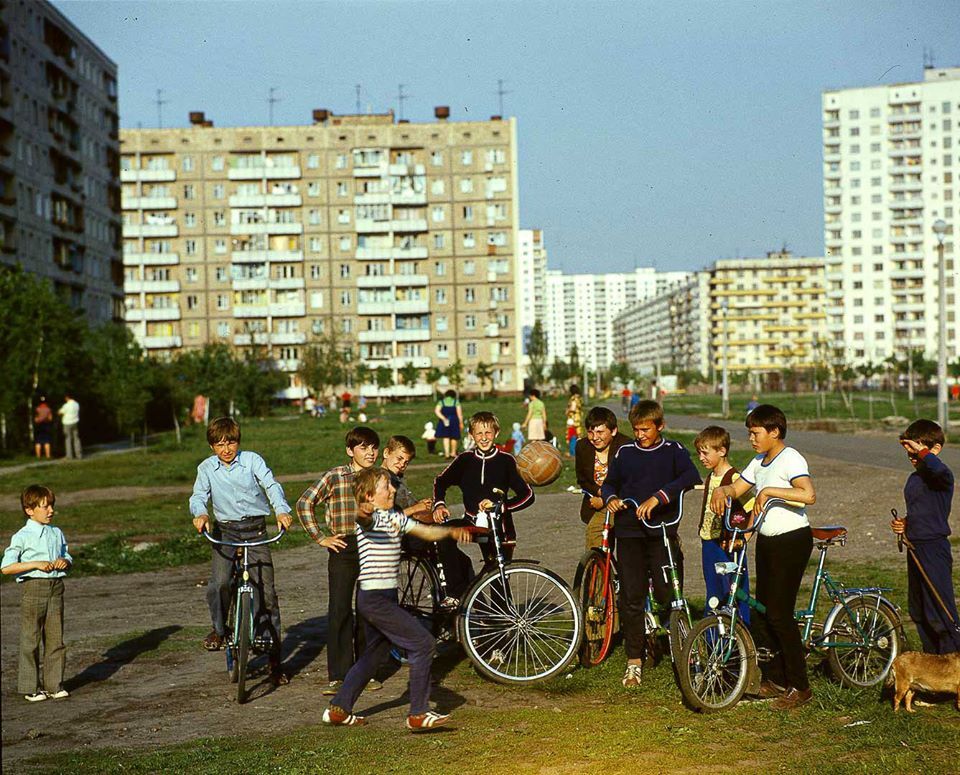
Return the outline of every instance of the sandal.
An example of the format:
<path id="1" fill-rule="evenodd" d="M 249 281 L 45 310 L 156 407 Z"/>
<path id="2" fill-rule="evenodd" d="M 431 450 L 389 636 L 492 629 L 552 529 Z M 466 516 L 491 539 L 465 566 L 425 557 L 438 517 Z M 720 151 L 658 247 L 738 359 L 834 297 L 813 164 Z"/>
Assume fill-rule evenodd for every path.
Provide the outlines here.
<path id="1" fill-rule="evenodd" d="M 430 729 L 447 724 L 451 718 L 449 714 L 439 714 L 433 711 L 429 711 L 422 714 L 408 716 L 406 723 L 407 728 L 415 732 L 423 730 Z"/>

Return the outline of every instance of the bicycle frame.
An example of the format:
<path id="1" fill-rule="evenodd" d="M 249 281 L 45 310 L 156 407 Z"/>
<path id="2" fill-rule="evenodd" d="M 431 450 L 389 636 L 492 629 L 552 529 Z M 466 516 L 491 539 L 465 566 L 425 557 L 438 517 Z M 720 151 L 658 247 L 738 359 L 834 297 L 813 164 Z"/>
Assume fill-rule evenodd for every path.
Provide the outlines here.
<path id="1" fill-rule="evenodd" d="M 652 525 L 646 518 L 640 518 L 641 523 L 649 530 L 656 531 L 658 526 L 662 533 L 662 539 L 667 551 L 668 564 L 660 567 L 665 579 L 671 586 L 673 597 L 670 606 L 671 610 L 682 610 L 686 613 L 688 625 L 692 626 L 692 619 L 682 591 L 680 580 L 673 553 L 671 542 L 667 533 L 668 528 L 678 524 L 683 516 L 683 492 L 681 492 L 678 499 L 678 508 L 676 518 L 670 522 L 660 522 Z M 623 502 L 632 505 L 635 510 L 639 505 L 634 499 L 623 499 Z"/>

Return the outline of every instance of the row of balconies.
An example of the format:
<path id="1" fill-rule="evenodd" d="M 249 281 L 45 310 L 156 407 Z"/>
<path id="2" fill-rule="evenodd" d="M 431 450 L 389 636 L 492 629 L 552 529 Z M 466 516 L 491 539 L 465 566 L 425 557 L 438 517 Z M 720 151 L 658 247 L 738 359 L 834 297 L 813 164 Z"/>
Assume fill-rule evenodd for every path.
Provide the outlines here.
<path id="1" fill-rule="evenodd" d="M 301 317 L 305 315 L 306 311 L 304 302 L 286 302 L 282 303 L 250 305 L 235 305 L 233 309 L 233 317 L 238 318 L 288 317 Z"/>
<path id="2" fill-rule="evenodd" d="M 131 169 L 120 171 L 120 178 L 122 183 L 145 182 L 170 182 L 176 180 L 176 172 L 172 169 Z"/>
<path id="3" fill-rule="evenodd" d="M 158 308 L 129 308 L 125 310 L 124 317 L 126 322 L 161 321 L 173 321 L 181 319 L 181 313 L 179 305 L 171 305 L 173 306 Z"/>
<path id="4" fill-rule="evenodd" d="M 178 199 L 174 196 L 147 196 L 137 197 L 124 195 L 121 200 L 121 207 L 125 210 L 172 210 L 177 208 L 178 204 Z"/>
<path id="5" fill-rule="evenodd" d="M 402 287 L 410 287 L 425 286 L 429 284 L 429 277 L 424 274 L 393 274 L 391 275 L 379 275 L 375 276 L 361 275 L 356 278 L 357 287 L 363 289 L 390 288 L 395 286 Z"/>
<path id="6" fill-rule="evenodd" d="M 428 228 L 426 219 L 411 219 L 382 221 L 370 219 L 356 219 L 355 224 L 355 229 L 357 233 L 390 233 L 427 232 Z"/>
<path id="7" fill-rule="evenodd" d="M 301 177 L 301 170 L 299 166 L 265 166 L 243 167 L 245 168 L 231 167 L 228 171 L 228 180 L 280 180 L 297 179 Z"/>
<path id="8" fill-rule="evenodd" d="M 405 314 L 425 314 L 430 312 L 430 303 L 428 299 L 421 299 L 417 300 L 399 300 L 380 302 L 359 302 L 357 306 L 357 314 L 364 315 Z"/>
<path id="9" fill-rule="evenodd" d="M 123 236 L 126 238 L 142 238 L 175 237 L 179 234 L 177 223 L 171 224 L 125 224 L 123 227 Z"/>
<path id="10" fill-rule="evenodd" d="M 386 260 L 391 258 L 404 259 L 424 259 L 428 258 L 428 248 L 420 246 L 403 248 L 396 246 L 391 247 L 358 247 L 355 252 L 355 258 L 359 260 Z"/>
<path id="11" fill-rule="evenodd" d="M 271 333 L 265 332 L 237 334 L 233 336 L 233 344 L 240 346 L 247 346 L 253 344 L 266 345 L 270 344 L 275 345 L 294 345 L 305 344 L 307 341 L 307 335 L 302 332 Z"/>
<path id="12" fill-rule="evenodd" d="M 263 278 L 254 278 L 232 279 L 232 289 L 236 291 L 265 289 L 282 290 L 299 290 L 305 288 L 305 281 L 303 277 L 283 278 L 273 278 L 269 279 L 265 277 Z"/>
<path id="13" fill-rule="evenodd" d="M 129 294 L 140 293 L 162 293 L 179 292 L 180 288 L 180 284 L 178 280 L 125 280 L 123 286 L 124 292 Z"/>
<path id="14" fill-rule="evenodd" d="M 238 235 L 274 234 L 281 235 L 299 235 L 303 233 L 303 224 L 298 222 L 258 222 L 254 223 L 230 223 L 230 235 Z"/>
<path id="15" fill-rule="evenodd" d="M 123 253 L 123 262 L 124 266 L 138 266 L 142 265 L 146 266 L 175 265 L 179 263 L 179 253 L 149 253 Z"/>
<path id="16" fill-rule="evenodd" d="M 282 262 L 302 262 L 304 258 L 303 250 L 247 250 L 245 251 L 233 251 L 231 254 L 231 261 L 238 264 L 259 263 L 271 262 L 275 263 Z"/>

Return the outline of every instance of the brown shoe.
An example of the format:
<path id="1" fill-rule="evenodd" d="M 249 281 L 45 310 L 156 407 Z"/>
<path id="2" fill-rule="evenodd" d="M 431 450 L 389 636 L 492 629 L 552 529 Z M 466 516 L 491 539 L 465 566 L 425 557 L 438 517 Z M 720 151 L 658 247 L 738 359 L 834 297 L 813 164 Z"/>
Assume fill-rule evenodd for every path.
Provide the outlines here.
<path id="1" fill-rule="evenodd" d="M 287 685 L 290 683 L 290 679 L 287 673 L 281 668 L 278 666 L 271 669 L 270 676 L 270 681 L 274 687 Z"/>
<path id="2" fill-rule="evenodd" d="M 775 699 L 780 697 L 785 694 L 786 688 L 781 686 L 770 680 L 765 680 L 761 682 L 758 692 L 755 696 L 760 699 Z"/>
<path id="3" fill-rule="evenodd" d="M 809 688 L 805 690 L 801 690 L 791 687 L 781 696 L 772 703 L 771 707 L 778 710 L 792 710 L 805 704 L 812 700 L 812 690 Z"/>
<path id="4" fill-rule="evenodd" d="M 202 642 L 204 648 L 209 651 L 218 651 L 222 649 L 224 645 L 225 638 L 223 635 L 219 635 L 215 630 L 211 630 L 211 631 Z"/>

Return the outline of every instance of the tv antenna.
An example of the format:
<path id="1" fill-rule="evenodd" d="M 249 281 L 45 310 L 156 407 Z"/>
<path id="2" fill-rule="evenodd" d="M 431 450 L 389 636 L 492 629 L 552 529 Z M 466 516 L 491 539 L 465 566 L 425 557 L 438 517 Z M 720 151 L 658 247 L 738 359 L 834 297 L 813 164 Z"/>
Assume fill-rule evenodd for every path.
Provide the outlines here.
<path id="1" fill-rule="evenodd" d="M 499 114 L 502 118 L 504 115 L 504 96 L 513 92 L 504 89 L 505 79 L 498 79 L 497 83 L 498 87 L 496 93 L 498 96 Z"/>
<path id="2" fill-rule="evenodd" d="M 931 69 L 935 67 L 935 57 L 934 52 L 931 48 L 925 47 L 923 49 L 923 69 Z"/>
<path id="3" fill-rule="evenodd" d="M 163 128 L 162 115 L 162 109 L 163 105 L 167 104 L 169 100 L 163 99 L 163 89 L 156 89 L 156 98 L 155 103 L 157 107 L 158 125 L 159 128 Z"/>
<path id="4" fill-rule="evenodd" d="M 359 115 L 362 111 L 361 98 L 362 84 L 355 84 L 356 102 L 356 113 Z"/>
<path id="5" fill-rule="evenodd" d="M 274 123 L 274 104 L 281 102 L 280 98 L 274 96 L 277 89 L 276 87 L 270 87 L 267 100 L 269 108 L 269 123 L 272 127 Z"/>
<path id="6" fill-rule="evenodd" d="M 405 84 L 400 83 L 398 90 L 398 119 L 402 120 L 404 116 L 403 111 L 405 99 L 406 101 L 411 95 L 404 93 Z"/>

